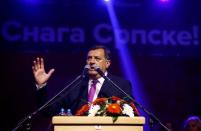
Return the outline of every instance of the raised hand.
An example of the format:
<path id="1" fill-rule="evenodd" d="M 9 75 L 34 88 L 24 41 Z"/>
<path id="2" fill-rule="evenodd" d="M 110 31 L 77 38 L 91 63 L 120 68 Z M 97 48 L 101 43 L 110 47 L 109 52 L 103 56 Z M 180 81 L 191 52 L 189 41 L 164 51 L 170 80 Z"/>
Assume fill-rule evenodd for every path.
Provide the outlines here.
<path id="1" fill-rule="evenodd" d="M 39 86 L 40 86 L 46 83 L 51 76 L 52 74 L 55 70 L 56 69 L 51 68 L 53 69 L 50 69 L 48 73 L 45 72 L 44 63 L 44 62 L 43 58 L 35 58 L 37 59 L 33 61 L 32 69 L 36 84 Z"/>

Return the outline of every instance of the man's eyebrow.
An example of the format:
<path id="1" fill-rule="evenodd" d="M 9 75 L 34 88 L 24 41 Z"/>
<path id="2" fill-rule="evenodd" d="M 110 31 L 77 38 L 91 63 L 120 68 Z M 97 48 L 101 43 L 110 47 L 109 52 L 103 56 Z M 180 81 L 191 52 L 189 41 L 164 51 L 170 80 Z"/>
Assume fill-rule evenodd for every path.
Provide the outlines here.
<path id="1" fill-rule="evenodd" d="M 88 55 L 90 56 L 86 56 L 89 57 L 102 57 L 100 56 Z"/>

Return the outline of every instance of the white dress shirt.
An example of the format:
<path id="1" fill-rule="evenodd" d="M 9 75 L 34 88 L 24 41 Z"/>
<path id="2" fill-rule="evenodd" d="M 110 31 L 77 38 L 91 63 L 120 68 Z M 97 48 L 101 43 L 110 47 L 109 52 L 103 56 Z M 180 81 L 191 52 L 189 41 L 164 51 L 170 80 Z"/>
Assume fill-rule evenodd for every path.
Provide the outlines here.
<path id="1" fill-rule="evenodd" d="M 93 99 L 93 101 L 96 100 L 100 91 L 105 79 L 103 77 L 99 77 L 101 78 L 97 79 L 98 81 L 96 85 L 96 89 Z M 89 92 L 89 91 L 91 87 L 92 81 L 94 80 L 90 79 L 88 83 L 88 94 Z M 105 72 L 105 76 L 106 75 L 109 73 Z"/>

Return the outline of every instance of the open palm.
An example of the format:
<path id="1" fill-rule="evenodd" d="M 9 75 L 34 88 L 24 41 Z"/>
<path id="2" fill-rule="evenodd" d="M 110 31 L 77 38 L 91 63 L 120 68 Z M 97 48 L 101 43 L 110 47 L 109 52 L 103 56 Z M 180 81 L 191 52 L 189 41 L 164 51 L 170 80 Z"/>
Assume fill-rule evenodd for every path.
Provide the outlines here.
<path id="1" fill-rule="evenodd" d="M 48 73 L 46 73 L 44 66 L 44 62 L 43 58 L 37 58 L 37 59 L 33 61 L 32 70 L 35 80 L 36 84 L 40 86 L 41 85 L 47 82 L 49 78 L 50 78 L 52 74 L 55 70 L 54 69 L 50 69 Z"/>

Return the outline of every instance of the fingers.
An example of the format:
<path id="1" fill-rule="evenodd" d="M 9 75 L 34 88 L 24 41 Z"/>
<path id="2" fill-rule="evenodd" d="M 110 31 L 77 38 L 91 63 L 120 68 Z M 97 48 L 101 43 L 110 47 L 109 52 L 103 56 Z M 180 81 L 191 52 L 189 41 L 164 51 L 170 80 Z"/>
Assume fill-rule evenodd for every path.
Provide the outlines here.
<path id="1" fill-rule="evenodd" d="M 48 73 L 49 77 L 50 77 L 55 70 L 56 69 L 51 69 Z"/>
<path id="2" fill-rule="evenodd" d="M 33 72 L 37 70 L 36 61 L 34 59 L 32 67 Z"/>
<path id="3" fill-rule="evenodd" d="M 32 69 L 33 71 L 37 71 L 39 69 L 44 69 L 44 62 L 43 58 L 41 58 L 37 57 L 36 60 L 33 61 Z"/>
<path id="4" fill-rule="evenodd" d="M 33 73 L 36 71 L 34 66 L 32 66 L 32 69 Z"/>
<path id="5" fill-rule="evenodd" d="M 44 61 L 42 57 L 40 60 L 40 68 L 44 69 Z"/>
<path id="6" fill-rule="evenodd" d="M 37 58 L 36 61 L 36 68 L 39 69 L 41 68 L 41 65 L 40 58 Z"/>

